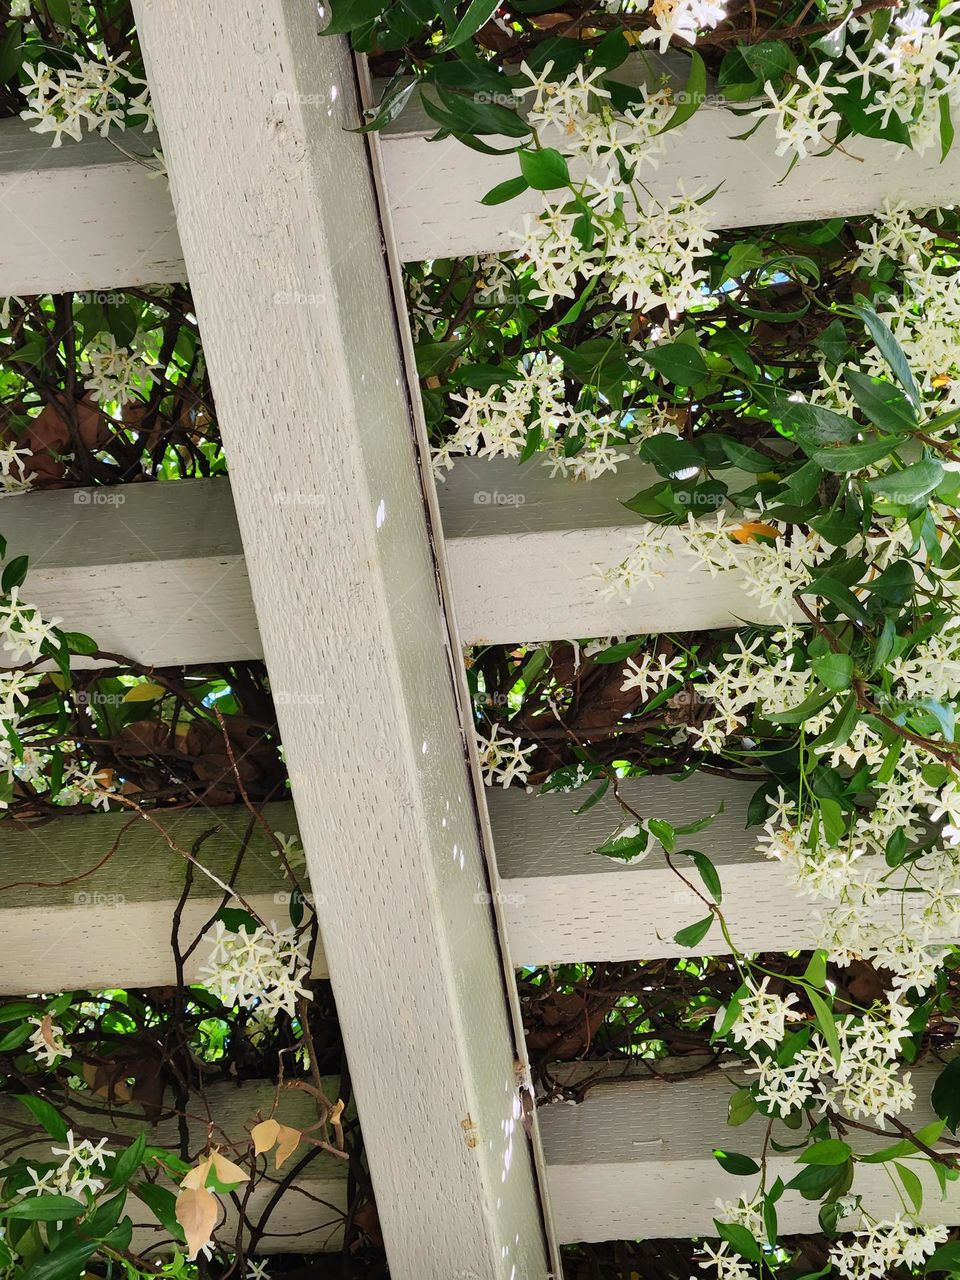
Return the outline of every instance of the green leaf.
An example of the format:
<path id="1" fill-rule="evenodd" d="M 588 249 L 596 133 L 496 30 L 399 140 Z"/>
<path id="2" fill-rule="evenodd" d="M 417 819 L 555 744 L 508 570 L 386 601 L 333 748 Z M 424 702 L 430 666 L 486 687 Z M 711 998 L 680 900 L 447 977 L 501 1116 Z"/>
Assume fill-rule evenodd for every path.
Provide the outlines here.
<path id="1" fill-rule="evenodd" d="M 889 367 L 905 392 L 909 401 L 916 410 L 920 410 L 920 391 L 905 355 L 888 326 L 871 307 L 864 305 L 853 305 L 849 309 L 862 319 Z"/>
<path id="2" fill-rule="evenodd" d="M 729 1100 L 727 1112 L 727 1124 L 732 1127 L 737 1127 L 747 1121 L 757 1110 L 756 1103 L 750 1088 L 741 1088 L 736 1091 Z"/>
<path id="3" fill-rule="evenodd" d="M 860 431 L 860 427 L 852 418 L 825 407 L 787 399 L 776 394 L 770 397 L 772 416 L 784 424 L 789 433 L 795 433 L 806 443 L 817 445 L 848 442 Z"/>
<path id="4" fill-rule="evenodd" d="M 722 888 L 718 872 L 709 857 L 702 852 L 692 851 L 683 851 L 692 859 L 705 886 L 718 905 L 722 902 Z"/>
<path id="5" fill-rule="evenodd" d="M 452 363 L 466 348 L 470 340 L 466 338 L 462 340 L 418 343 L 415 348 L 415 353 L 417 372 L 421 377 L 436 376 L 448 368 Z"/>
<path id="6" fill-rule="evenodd" d="M 734 1251 L 742 1257 L 750 1261 L 759 1262 L 762 1257 L 761 1248 L 749 1230 L 745 1227 L 736 1223 L 724 1223 L 714 1219 L 714 1223 L 718 1235 L 730 1245 Z"/>
<path id="7" fill-rule="evenodd" d="M 787 43 L 779 40 L 767 40 L 752 45 L 748 44 L 739 45 L 738 49 L 744 61 L 762 84 L 771 80 L 774 84 L 796 68 L 797 62 Z"/>
<path id="8" fill-rule="evenodd" d="M 913 506 L 927 499 L 940 482 L 944 474 L 942 466 L 938 461 L 928 458 L 913 464 L 898 472 L 890 472 L 868 481 L 865 487 L 877 497 L 906 506 Z"/>
<path id="9" fill-rule="evenodd" d="M 947 1127 L 955 1134 L 960 1120 L 960 1056 L 951 1061 L 938 1076 L 931 1093 L 931 1104 L 936 1114 L 946 1121 Z"/>
<path id="10" fill-rule="evenodd" d="M 870 438 L 855 444 L 822 447 L 814 450 L 811 455 L 816 462 L 826 470 L 836 473 L 848 473 L 858 471 L 889 456 L 904 443 L 902 437 L 883 436 Z"/>
<path id="11" fill-rule="evenodd" d="M 152 1212 L 174 1239 L 181 1241 L 185 1238 L 176 1217 L 176 1196 L 170 1190 L 155 1183 L 141 1182 L 134 1187 L 134 1193 Z"/>
<path id="12" fill-rule="evenodd" d="M 28 556 L 18 556 L 8 562 L 4 567 L 0 584 L 3 593 L 7 594 L 15 587 L 22 585 L 27 575 L 28 561 Z"/>
<path id="13" fill-rule="evenodd" d="M 828 688 L 835 691 L 843 690 L 849 687 L 853 678 L 854 666 L 853 659 L 847 654 L 838 654 L 830 653 L 812 660 L 812 669 L 820 681 Z"/>
<path id="14" fill-rule="evenodd" d="M 847 368 L 844 376 L 857 404 L 872 422 L 884 432 L 895 434 L 910 433 L 918 423 L 916 409 L 899 389 L 885 380 L 871 378 L 852 368 Z"/>
<path id="15" fill-rule="evenodd" d="M 924 1273 L 943 1271 L 960 1273 L 960 1241 L 949 1241 L 938 1248 L 930 1257 L 923 1266 Z"/>
<path id="16" fill-rule="evenodd" d="M 852 1149 L 847 1143 L 833 1139 L 827 1139 L 811 1146 L 798 1157 L 798 1162 L 806 1164 L 821 1165 L 842 1165 L 851 1157 Z"/>
<path id="17" fill-rule="evenodd" d="M 490 206 L 498 205 L 514 198 L 529 189 L 529 184 L 524 176 L 518 176 L 507 180 L 497 185 L 485 194 L 480 201 L 483 205 Z"/>
<path id="18" fill-rule="evenodd" d="M 388 0 L 331 0 L 332 18 L 323 31 L 323 35 L 343 34 L 374 21 L 387 6 Z"/>
<path id="19" fill-rule="evenodd" d="M 21 1280 L 79 1280 L 84 1275 L 87 1263 L 99 1247 L 98 1241 L 72 1238 L 61 1241 L 50 1252 L 43 1255 L 19 1273 Z"/>
<path id="20" fill-rule="evenodd" d="M 808 987 L 806 993 L 814 1009 L 818 1026 L 829 1048 L 835 1063 L 839 1064 L 841 1060 L 841 1048 L 833 1014 L 823 998 L 816 992 Z"/>
<path id="21" fill-rule="evenodd" d="M 915 1172 L 906 1166 L 895 1162 L 894 1167 L 912 1204 L 914 1212 L 919 1212 L 923 1202 L 923 1191 L 921 1181 Z"/>
<path id="22" fill-rule="evenodd" d="M 704 464 L 702 456 L 693 445 L 669 433 L 659 433 L 644 439 L 640 452 L 643 459 L 653 464 L 659 473 L 668 478 L 674 478 L 693 469 L 700 471 Z"/>
<path id="23" fill-rule="evenodd" d="M 2 1210 L 1 1216 L 20 1220 L 39 1221 L 63 1221 L 76 1218 L 85 1212 L 86 1205 L 70 1197 L 59 1195 L 32 1196 Z"/>
<path id="24" fill-rule="evenodd" d="M 721 1149 L 714 1149 L 713 1154 L 717 1161 L 726 1172 L 740 1176 L 752 1175 L 760 1171 L 759 1166 L 751 1157 L 735 1152 L 728 1152 Z"/>
<path id="25" fill-rule="evenodd" d="M 670 383 L 685 386 L 691 386 L 705 379 L 708 374 L 708 368 L 699 349 L 686 343 L 675 342 L 649 349 L 642 353 L 642 358 Z"/>
<path id="26" fill-rule="evenodd" d="M 709 931 L 714 919 L 712 912 L 704 918 L 678 931 L 674 936 L 674 940 L 678 945 L 690 948 L 696 946 L 706 935 Z"/>
<path id="27" fill-rule="evenodd" d="M 440 47 L 438 52 L 446 52 L 456 47 L 472 37 L 480 27 L 484 25 L 492 16 L 501 0 L 472 0 L 453 31 Z"/>
<path id="28" fill-rule="evenodd" d="M 649 835 L 643 827 L 635 831 L 639 824 L 632 822 L 626 824 L 593 851 L 598 854 L 624 861 L 630 861 L 642 854 L 648 852 Z"/>
<path id="29" fill-rule="evenodd" d="M 942 94 L 939 100 L 939 134 L 941 146 L 941 162 L 945 159 L 953 144 L 955 132 L 952 120 L 950 98 L 948 94 Z"/>
<path id="30" fill-rule="evenodd" d="M 707 85 L 707 71 L 702 57 L 694 49 L 690 53 L 691 62 L 690 69 L 681 100 L 668 121 L 658 132 L 665 133 L 683 124 L 695 113 L 705 100 Z"/>
<path id="31" fill-rule="evenodd" d="M 566 159 L 561 153 L 553 148 L 542 148 L 537 150 L 521 149 L 518 154 L 522 174 L 528 185 L 535 190 L 546 191 L 570 185 L 570 176 Z"/>
<path id="32" fill-rule="evenodd" d="M 110 1176 L 110 1186 L 115 1189 L 127 1184 L 143 1162 L 146 1145 L 145 1135 L 141 1132 L 127 1148 L 120 1152 L 115 1161 Z"/>
<path id="33" fill-rule="evenodd" d="M 720 444 L 729 461 L 736 467 L 746 472 L 754 474 L 762 474 L 771 471 L 775 465 L 771 460 L 753 449 L 725 436 L 720 436 Z"/>
<path id="34" fill-rule="evenodd" d="M 604 797 L 608 790 L 610 785 L 610 778 L 605 778 L 598 787 L 583 804 L 573 810 L 574 815 L 578 816 L 587 812 L 599 802 Z"/>
<path id="35" fill-rule="evenodd" d="M 818 988 L 823 988 L 826 981 L 827 967 L 827 953 L 823 950 L 816 950 L 812 954 L 803 975 L 803 979 Z"/>
<path id="36" fill-rule="evenodd" d="M 611 664 L 623 662 L 640 648 L 648 643 L 648 638 L 644 636 L 637 639 L 626 641 L 610 646 L 599 653 L 592 656 L 592 661 L 597 664 Z"/>
<path id="37" fill-rule="evenodd" d="M 28 1109 L 40 1125 L 57 1141 L 65 1141 L 68 1133 L 68 1126 L 51 1103 L 34 1095 L 15 1095 L 16 1099 Z"/>

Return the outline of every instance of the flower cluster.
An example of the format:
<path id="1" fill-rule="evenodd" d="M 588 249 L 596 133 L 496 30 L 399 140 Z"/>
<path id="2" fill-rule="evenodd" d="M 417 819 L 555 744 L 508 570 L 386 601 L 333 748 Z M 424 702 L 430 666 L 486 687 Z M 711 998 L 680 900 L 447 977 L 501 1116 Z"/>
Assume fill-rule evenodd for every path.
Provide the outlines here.
<path id="1" fill-rule="evenodd" d="M 206 937 L 210 947 L 210 954 L 199 978 L 226 1006 L 261 1011 L 271 1015 L 283 1012 L 292 1017 L 296 1015 L 298 998 L 312 999 L 312 995 L 304 984 L 309 975 L 308 938 L 298 936 L 296 929 L 277 930 L 273 925 L 231 933 L 222 921 L 217 921 Z"/>
<path id="2" fill-rule="evenodd" d="M 27 71 L 31 81 L 20 90 L 28 98 L 28 107 L 21 113 L 22 119 L 36 121 L 32 126 L 34 132 L 53 135 L 53 147 L 60 147 L 64 136 L 81 141 L 84 127 L 107 138 L 112 128 L 125 129 L 129 122 L 139 122 L 147 133 L 155 127 L 146 81 L 135 76 L 123 65 L 126 55 L 114 58 L 101 49 L 98 61 L 75 55 L 76 68 L 52 69 L 41 61 Z M 133 88 L 141 89 L 135 97 L 130 94 Z"/>
<path id="3" fill-rule="evenodd" d="M 59 1164 L 48 1168 L 40 1175 L 32 1165 L 27 1171 L 32 1180 L 32 1185 L 25 1189 L 24 1194 L 44 1194 L 55 1193 L 76 1198 L 85 1194 L 96 1196 L 106 1185 L 105 1180 L 97 1175 L 97 1171 L 105 1171 L 107 1158 L 114 1154 L 109 1150 L 106 1137 L 94 1143 L 87 1139 L 76 1140 L 73 1130 L 68 1130 L 66 1137 L 66 1147 L 51 1147 L 52 1154 L 64 1157 Z"/>
<path id="4" fill-rule="evenodd" d="M 81 370 L 87 376 L 84 385 L 98 404 L 113 403 L 122 406 L 132 401 L 137 392 L 144 392 L 150 377 L 146 363 L 138 350 L 137 339 L 130 347 L 118 345 L 113 334 L 101 333 L 86 348 Z"/>
<path id="5" fill-rule="evenodd" d="M 536 750 L 536 745 L 521 747 L 519 737 L 512 739 L 499 737 L 501 725 L 494 723 L 489 738 L 484 738 L 478 731 L 477 738 L 481 766 L 485 784 L 489 787 L 499 783 L 503 787 L 509 787 L 515 778 L 524 784 L 532 767 L 527 757 Z"/>

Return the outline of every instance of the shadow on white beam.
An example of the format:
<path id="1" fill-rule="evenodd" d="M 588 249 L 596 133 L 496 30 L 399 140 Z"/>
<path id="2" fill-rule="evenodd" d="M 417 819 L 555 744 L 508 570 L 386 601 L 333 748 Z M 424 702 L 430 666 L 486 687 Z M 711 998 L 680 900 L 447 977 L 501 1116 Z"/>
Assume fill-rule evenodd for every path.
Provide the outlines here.
<path id="1" fill-rule="evenodd" d="M 146 163 L 132 160 L 110 141 L 92 133 L 79 142 L 66 139 L 60 148 L 52 148 L 49 136 L 33 133 L 25 120 L 0 120 L 0 297 L 72 290 L 97 290 L 174 282 L 186 278 L 167 181 Z M 119 136 L 124 151 L 148 153 L 157 143 L 130 133 Z"/>
<path id="2" fill-rule="evenodd" d="M 735 1177 L 723 1171 L 711 1153 L 714 1148 L 734 1149 L 759 1158 L 766 1122 L 758 1115 L 736 1130 L 725 1124 L 730 1093 L 755 1079 L 739 1069 L 715 1071 L 687 1080 L 625 1079 L 596 1086 L 581 1105 L 552 1104 L 538 1112 L 548 1166 L 548 1183 L 553 1212 L 562 1243 L 632 1238 L 677 1238 L 714 1234 L 715 1200 L 729 1201 L 755 1190 L 756 1179 Z M 864 1194 L 864 1206 L 877 1217 L 892 1216 L 904 1209 L 886 1165 L 858 1166 L 855 1190 Z M 928 1166 L 916 1167 L 924 1188 L 923 1221 L 960 1225 L 960 1184 L 949 1184 L 945 1202 Z M 781 1232 L 816 1233 L 818 1204 L 790 1191 L 776 1205 Z M 912 1077 L 918 1101 L 912 1113 L 901 1117 L 915 1129 L 936 1118 L 927 1100 L 941 1066 L 934 1064 L 912 1069 Z M 768 1178 L 789 1181 L 801 1169 L 790 1156 L 772 1154 L 767 1161 Z M 885 1139 L 850 1133 L 849 1142 L 863 1154 L 886 1147 L 898 1136 L 891 1131 Z M 703 1058 L 657 1062 L 657 1069 L 692 1070 Z M 783 1144 L 796 1141 L 789 1130 L 777 1124 L 773 1135 Z M 590 1064 L 564 1069 L 582 1079 Z"/>
<path id="3" fill-rule="evenodd" d="M 4 824 L 0 829 L 4 885 L 17 885 L 0 892 L 0 992 L 10 994 L 77 989 L 102 989 L 119 985 L 142 988 L 172 984 L 177 980 L 170 928 L 184 882 L 188 861 L 168 846 L 153 823 L 138 819 L 120 840 L 114 855 L 91 875 L 86 875 L 114 846 L 131 817 L 130 813 L 83 814 L 27 829 Z M 197 854 L 202 863 L 228 883 L 250 822 L 244 805 L 205 809 L 156 811 L 157 820 L 179 848 L 190 851 L 199 838 L 212 831 Z M 290 883 L 284 880 L 267 834 L 258 824 L 250 837 L 237 884 L 239 892 L 261 919 L 288 927 Z M 192 889 L 182 914 L 180 942 L 186 949 L 219 908 L 225 894 L 210 878 L 195 870 Z M 271 830 L 296 833 L 293 804 L 282 802 L 265 806 L 264 816 Z M 185 976 L 189 983 L 207 957 L 201 944 L 187 962 Z M 315 978 L 327 975 L 322 949 L 318 944 L 313 971 Z"/>
<path id="4" fill-rule="evenodd" d="M 620 503 L 656 478 L 651 468 L 636 464 L 586 484 L 552 478 L 536 459 L 522 466 L 512 459 L 459 460 L 439 490 L 459 633 L 465 644 L 503 643 L 730 627 L 740 619 L 762 620 L 756 602 L 746 595 L 732 574 L 718 577 L 689 569 L 690 558 L 678 557 L 668 575 L 652 588 L 638 587 L 629 602 L 604 595 L 594 564 L 612 565 L 630 553 L 645 522 Z M 126 485 L 104 489 L 34 493 L 6 499 L 0 507 L 0 529 L 12 553 L 29 555 L 30 566 L 23 594 L 46 614 L 62 618 L 64 628 L 89 634 L 103 650 L 120 653 L 146 664 L 169 665 L 249 659 L 263 656 L 228 480 L 218 479 Z"/>
<path id="5" fill-rule="evenodd" d="M 5 499 L 0 507 L 0 533 L 6 538 L 10 554 L 29 556 L 28 576 L 21 594 L 47 617 L 60 617 L 64 629 L 88 634 L 103 651 L 119 654 L 146 665 L 169 666 L 253 659 L 263 656 L 229 484 L 225 479 L 130 484 L 114 487 L 29 493 Z"/>
<path id="6" fill-rule="evenodd" d="M 53 150 L 46 137 L 33 134 L 24 120 L 0 121 L 0 243 L 5 247 L 0 272 L 0 296 L 163 283 L 185 279 L 185 269 L 166 180 L 95 134 Z M 746 124 L 719 104 L 708 103 L 695 114 L 682 131 L 672 135 L 659 167 L 646 177 L 647 187 L 658 197 L 670 196 L 682 181 L 688 192 L 706 192 L 724 183 L 709 205 L 709 218 L 715 227 L 763 225 L 873 212 L 902 199 L 916 206 L 950 204 L 960 199 L 960 149 L 955 149 L 941 165 L 936 147 L 922 156 L 892 144 L 858 137 L 848 141 L 845 153 L 807 159 L 787 174 L 787 159 L 776 155 L 772 124 L 769 120 L 748 140 L 735 140 Z M 519 172 L 514 155 L 482 156 L 452 139 L 434 143 L 427 140 L 437 127 L 410 108 L 379 139 L 400 259 L 410 261 L 513 249 L 525 214 L 539 212 L 539 198 L 530 193 L 505 205 L 486 207 L 479 202 L 488 189 Z M 619 79 L 635 82 L 638 76 L 629 63 L 616 72 Z M 149 152 L 151 139 L 133 138 L 137 148 Z M 510 147 L 515 140 L 491 138 L 493 146 Z"/>
<path id="7" fill-rule="evenodd" d="M 334 1252 L 342 1247 L 342 1225 L 347 1203 L 347 1164 L 320 1151 L 279 1199 L 269 1216 L 268 1233 L 257 1245 L 257 1254 Z M 277 1090 L 269 1080 L 213 1085 L 204 1094 L 223 1145 L 238 1144 L 241 1151 L 259 1114 L 270 1115 Z M 163 1119 L 154 1129 L 149 1122 L 121 1119 L 106 1111 L 78 1115 L 78 1126 L 93 1126 L 109 1143 L 111 1133 L 132 1136 L 145 1129 L 149 1144 L 174 1151 L 179 1150 L 180 1138 L 177 1119 Z M 7 1132 L 6 1120 L 21 1126 L 27 1112 L 18 1104 L 5 1100 L 0 1103 L 0 1153 L 20 1156 L 26 1153 L 49 1159 L 50 1140 L 23 1146 L 18 1131 Z M 133 1250 L 155 1249 L 163 1256 L 162 1244 L 171 1238 L 152 1213 L 133 1196 L 125 1208 L 134 1223 Z M 276 1118 L 292 1127 L 304 1128 L 316 1122 L 316 1110 L 308 1096 L 300 1091 L 282 1091 Z M 276 1175 L 269 1160 L 270 1177 L 260 1183 L 245 1206 L 247 1221 L 256 1225 L 286 1171 Z M 220 1196 L 225 1212 L 217 1237 L 231 1243 L 237 1238 L 238 1218 L 231 1197 Z M 191 1123 L 189 1149 L 192 1155 L 202 1150 L 207 1142 L 206 1124 Z M 328 1095 L 336 1098 L 337 1078 L 323 1081 Z M 307 1153 L 305 1145 L 296 1152 L 295 1160 Z M 169 1091 L 164 1101 L 171 1106 Z"/>
<path id="8" fill-rule="evenodd" d="M 588 483 L 552 477 L 536 457 L 523 465 L 512 459 L 459 459 L 438 488 L 459 629 L 465 644 L 493 644 L 732 627 L 740 620 L 767 620 L 732 573 L 713 577 L 683 553 L 680 534 L 668 529 L 667 540 L 681 552 L 654 587 L 638 586 L 629 601 L 606 594 L 595 566 L 612 567 L 631 554 L 648 522 L 621 504 L 658 478 L 653 468 L 636 462 Z"/>

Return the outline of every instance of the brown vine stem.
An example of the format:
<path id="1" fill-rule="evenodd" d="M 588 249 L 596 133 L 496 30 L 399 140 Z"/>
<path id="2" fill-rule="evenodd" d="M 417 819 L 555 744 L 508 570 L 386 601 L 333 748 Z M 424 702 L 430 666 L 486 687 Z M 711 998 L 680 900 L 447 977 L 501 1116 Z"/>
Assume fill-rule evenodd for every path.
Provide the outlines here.
<path id="1" fill-rule="evenodd" d="M 116 853 L 125 834 L 138 821 L 135 815 L 122 827 L 115 840 L 105 855 L 87 870 L 67 879 L 57 882 L 22 881 L 10 882 L 0 885 L 0 892 L 27 887 L 45 889 L 66 887 L 82 880 L 93 874 L 108 862 Z"/>

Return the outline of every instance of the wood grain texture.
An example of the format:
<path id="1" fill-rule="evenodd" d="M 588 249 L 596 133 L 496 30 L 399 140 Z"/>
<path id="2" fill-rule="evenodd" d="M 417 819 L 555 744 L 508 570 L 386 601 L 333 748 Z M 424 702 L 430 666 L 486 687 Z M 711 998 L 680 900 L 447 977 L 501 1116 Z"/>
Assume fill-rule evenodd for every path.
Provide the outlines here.
<path id="1" fill-rule="evenodd" d="M 0 296 L 72 289 L 98 289 L 182 280 L 185 269 L 166 182 L 95 134 L 55 150 L 24 121 L 0 121 L 0 240 L 5 250 L 0 270 Z M 764 225 L 874 212 L 905 199 L 912 207 L 952 204 L 960 197 L 960 150 L 955 149 L 941 165 L 935 148 L 923 156 L 889 143 L 857 137 L 840 153 L 806 159 L 787 173 L 787 160 L 776 155 L 773 126 L 769 119 L 749 140 L 736 140 L 745 123 L 718 103 L 708 101 L 671 140 L 666 153 L 645 181 L 656 198 L 670 197 L 682 182 L 687 191 L 704 193 L 724 183 L 708 206 L 710 223 L 717 228 Z M 540 199 L 531 192 L 505 205 L 486 207 L 479 200 L 492 186 L 518 173 L 514 156 L 481 156 L 452 139 L 434 143 L 427 139 L 437 128 L 411 107 L 383 135 L 382 154 L 398 251 L 404 261 L 511 250 L 526 214 L 537 214 Z M 615 73 L 632 84 L 642 77 L 632 61 Z M 490 138 L 492 146 L 511 147 L 513 140 Z M 149 152 L 152 139 L 138 139 L 137 148 Z"/>
<path id="2" fill-rule="evenodd" d="M 789 157 L 777 157 L 774 123 L 768 118 L 750 138 L 737 140 L 754 121 L 735 116 L 715 99 L 705 103 L 683 127 L 672 133 L 657 168 L 646 172 L 644 184 L 653 198 L 667 201 L 681 189 L 701 195 L 720 187 L 706 207 L 709 224 L 716 228 L 767 225 L 875 212 L 904 200 L 912 207 L 953 203 L 960 195 L 960 150 L 954 149 L 941 165 L 937 147 L 922 156 L 895 144 L 858 137 L 849 140 L 843 152 L 811 157 L 789 169 Z M 519 172 L 515 155 L 484 156 L 450 138 L 434 143 L 427 139 L 437 128 L 414 106 L 392 123 L 383 143 L 385 172 L 399 251 L 405 261 L 514 250 L 526 216 L 542 210 L 541 198 L 532 191 L 504 205 L 486 207 L 479 202 L 488 190 Z M 633 84 L 644 77 L 638 56 L 614 71 L 614 78 Z M 503 149 L 516 147 L 516 139 L 487 138 L 491 146 Z"/>
<path id="3" fill-rule="evenodd" d="M 441 611 L 364 139 L 348 131 L 357 121 L 353 69 L 344 41 L 319 38 L 316 7 L 297 0 L 220 0 L 200 7 L 191 0 L 141 0 L 134 6 L 160 122 L 180 231 L 223 432 L 252 588 L 272 682 L 292 695 L 278 710 L 297 812 L 319 912 L 391 1267 L 395 1277 L 542 1277 L 547 1273 L 539 1207 L 519 1111 L 502 967 L 485 889 L 487 880 L 450 669 L 453 660 Z M 263 495 L 280 488 L 317 496 L 317 504 L 269 504 Z"/>
<path id="4" fill-rule="evenodd" d="M 341 1248 L 343 1216 L 347 1205 L 346 1163 L 320 1151 L 270 1212 L 267 1232 L 256 1249 L 257 1254 L 331 1251 Z M 251 1081 L 211 1086 L 204 1096 L 217 1126 L 216 1139 L 226 1153 L 245 1151 L 249 1144 L 248 1132 L 259 1116 L 268 1117 L 274 1105 L 277 1090 L 271 1082 Z M 100 1114 L 78 1113 L 78 1125 L 91 1126 L 110 1142 L 113 1135 L 134 1136 L 143 1129 L 150 1144 L 178 1152 L 180 1140 L 176 1116 L 162 1119 L 155 1125 L 134 1119 L 121 1119 L 106 1110 Z M 0 1152 L 24 1152 L 48 1160 L 50 1143 L 30 1143 L 23 1149 L 16 1135 L 16 1126 L 29 1118 L 27 1112 L 11 1099 L 0 1100 Z M 133 1250 L 152 1249 L 161 1257 L 170 1238 L 149 1209 L 134 1197 L 126 1208 L 134 1224 Z M 299 1091 L 283 1090 L 275 1114 L 280 1121 L 298 1129 L 316 1123 L 316 1110 L 307 1095 Z M 271 1171 L 252 1194 L 247 1206 L 247 1220 L 256 1225 L 276 1190 L 277 1176 Z M 218 1235 L 226 1243 L 236 1240 L 238 1216 L 231 1199 L 221 1196 L 222 1212 Z M 207 1144 L 207 1125 L 196 1117 L 189 1125 L 188 1159 L 202 1154 Z M 335 1077 L 323 1081 L 329 1097 L 337 1097 L 338 1082 Z M 297 1159 L 308 1152 L 305 1145 L 297 1153 Z M 194 1095 L 194 1104 L 199 1110 L 200 1100 Z M 172 1106 L 169 1092 L 164 1103 Z"/>
<path id="5" fill-rule="evenodd" d="M 184 884 L 186 859 L 167 844 L 154 825 L 119 812 L 78 815 L 27 829 L 2 825 L 0 838 L 4 888 L 0 888 L 0 992 L 23 995 L 35 990 L 101 989 L 114 986 L 147 987 L 171 984 L 176 978 L 170 923 Z M 249 814 L 242 805 L 157 813 L 157 819 L 176 846 L 189 852 L 202 837 L 198 858 L 221 880 L 230 883 L 234 864 L 248 834 Z M 249 837 L 236 889 L 262 920 L 288 927 L 291 884 L 285 880 L 266 834 L 258 824 Z M 224 894 L 212 880 L 197 871 L 182 916 L 180 939 L 185 949 L 220 907 Z M 265 805 L 263 815 L 270 829 L 296 834 L 292 802 Z M 191 981 L 207 958 L 202 946 L 187 961 L 186 978 Z M 313 971 L 315 977 L 327 976 L 322 947 L 318 946 Z M 97 870 L 91 872 L 116 844 L 116 852 Z"/>
<path id="6" fill-rule="evenodd" d="M 636 549 L 638 533 L 649 524 L 621 503 L 657 479 L 653 468 L 635 462 L 586 484 L 552 477 L 536 459 L 521 466 L 514 459 L 460 459 L 438 488 L 458 623 L 464 642 L 494 644 L 722 628 L 738 625 L 738 620 L 770 621 L 733 573 L 713 577 L 684 553 L 680 533 L 667 529 L 666 540 L 676 557 L 665 562 L 662 578 L 652 586 L 638 586 L 629 601 L 605 594 L 596 566 L 609 569 Z"/>
<path id="7" fill-rule="evenodd" d="M 99 290 L 182 281 L 186 276 L 166 180 L 145 164 L 129 158 L 108 139 L 86 134 L 81 142 L 66 139 L 61 147 L 53 149 L 49 136 L 32 133 L 28 121 L 0 120 L 0 245 L 4 246 L 0 268 L 0 296 L 83 290 Z M 148 155 L 157 141 L 124 133 L 120 142 L 126 152 Z"/>
<path id="8" fill-rule="evenodd" d="M 759 1157 L 766 1123 L 759 1115 L 734 1130 L 725 1123 L 730 1094 L 753 1079 L 740 1069 L 714 1071 L 692 1079 L 625 1079 L 596 1086 L 581 1105 L 560 1103 L 541 1108 L 538 1116 L 548 1161 L 551 1200 L 563 1242 L 608 1240 L 641 1237 L 664 1238 L 714 1234 L 715 1200 L 730 1201 L 755 1190 L 756 1180 L 726 1174 L 711 1154 L 716 1147 Z M 903 1207 L 883 1164 L 857 1168 L 856 1190 L 864 1194 L 865 1207 L 877 1217 L 892 1216 Z M 911 1164 L 924 1186 L 923 1220 L 960 1224 L 960 1186 L 951 1183 L 944 1202 L 928 1165 Z M 782 1232 L 816 1232 L 817 1205 L 788 1190 L 776 1206 Z M 913 1111 L 900 1117 L 914 1129 L 936 1119 L 927 1099 L 940 1067 L 935 1063 L 914 1068 L 912 1078 L 918 1101 Z M 771 1154 L 766 1165 L 771 1182 L 778 1174 L 787 1182 L 799 1171 L 791 1156 Z M 850 1145 L 865 1153 L 888 1145 L 897 1138 L 892 1129 L 887 1139 L 849 1132 Z M 791 1142 L 790 1131 L 777 1124 L 773 1135 L 783 1144 Z M 697 1066 L 694 1059 L 674 1060 L 674 1068 Z"/>
<path id="9" fill-rule="evenodd" d="M 0 528 L 12 555 L 28 555 L 30 567 L 22 595 L 46 617 L 59 617 L 64 629 L 89 634 L 102 650 L 120 654 L 147 665 L 183 665 L 259 658 L 262 653 L 228 480 L 215 479 L 134 484 L 112 487 L 26 493 L 6 499 L 0 509 Z"/>
<path id="10" fill-rule="evenodd" d="M 615 830 L 626 815 L 609 795 L 582 816 L 572 815 L 592 788 L 568 794 L 529 795 L 519 789 L 489 789 L 488 802 L 501 881 L 502 904 L 513 961 L 518 965 L 645 960 L 676 956 L 727 954 L 730 949 L 716 924 L 693 949 L 674 943 L 674 933 L 705 915 L 704 905 L 666 864 L 661 850 L 629 865 L 592 853 Z M 746 829 L 747 806 L 756 785 L 698 774 L 678 784 L 667 777 L 624 780 L 621 785 L 623 800 L 644 817 L 661 818 L 679 825 L 716 813 L 716 820 L 702 832 L 683 838 L 683 844 L 705 852 L 717 866 L 723 890 L 723 910 L 734 944 L 745 952 L 803 949 L 817 945 L 817 910 L 826 905 L 794 892 L 781 865 L 755 852 L 757 828 Z M 877 909 L 895 927 L 901 914 L 901 900 L 893 893 Z M 678 859 L 678 865 L 699 888 L 699 879 L 688 860 Z"/>

